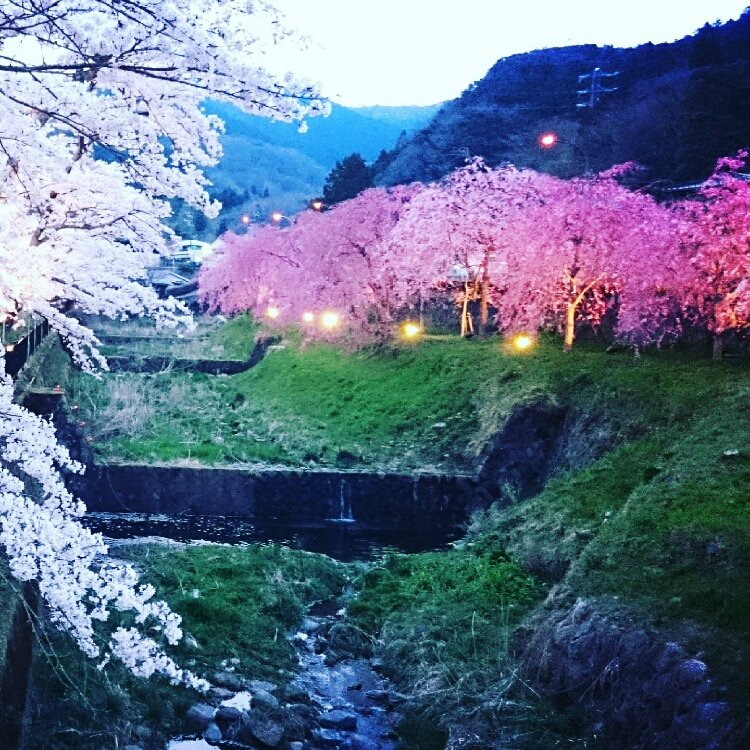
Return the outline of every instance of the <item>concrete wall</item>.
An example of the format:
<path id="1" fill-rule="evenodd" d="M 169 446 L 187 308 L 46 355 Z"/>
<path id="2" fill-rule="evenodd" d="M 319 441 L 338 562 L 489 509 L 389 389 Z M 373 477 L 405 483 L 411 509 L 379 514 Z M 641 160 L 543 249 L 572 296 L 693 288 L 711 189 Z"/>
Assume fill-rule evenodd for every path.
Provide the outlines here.
<path id="1" fill-rule="evenodd" d="M 474 499 L 475 484 L 469 477 L 433 475 L 379 474 L 349 472 L 272 469 L 258 470 L 241 469 L 164 467 L 132 464 L 128 465 L 90 466 L 83 477 L 71 477 L 71 485 L 92 511 L 212 515 L 239 515 L 297 523 L 306 523 L 351 516 L 361 524 L 378 528 L 413 527 L 423 525 L 455 525 L 465 521 Z"/>

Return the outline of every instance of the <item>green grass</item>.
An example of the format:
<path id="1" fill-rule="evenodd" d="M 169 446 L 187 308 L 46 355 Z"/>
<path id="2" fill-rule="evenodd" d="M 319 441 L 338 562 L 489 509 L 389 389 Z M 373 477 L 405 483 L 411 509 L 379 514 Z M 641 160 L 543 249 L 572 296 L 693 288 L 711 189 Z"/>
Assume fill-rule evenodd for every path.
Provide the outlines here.
<path id="1" fill-rule="evenodd" d="M 737 366 L 716 366 L 704 360 L 673 354 L 649 355 L 635 361 L 630 353 L 604 353 L 600 348 L 582 347 L 565 356 L 556 340 L 542 340 L 534 351 L 523 356 L 506 351 L 496 338 L 483 342 L 442 337 L 412 345 L 396 345 L 384 351 L 343 352 L 327 345 L 303 347 L 288 341 L 284 349 L 272 351 L 256 368 L 235 376 L 215 377 L 183 372 L 108 375 L 99 384 L 83 374 L 75 378 L 69 394 L 93 429 L 97 454 L 108 460 L 159 462 L 188 460 L 209 464 L 236 463 L 271 463 L 431 471 L 472 471 L 486 442 L 518 405 L 540 400 L 568 405 L 581 435 L 570 443 L 571 454 L 565 457 L 571 466 L 584 465 L 607 448 L 659 428 L 683 424 L 719 387 L 731 390 L 743 379 Z M 151 416 L 117 434 L 111 431 L 113 390 L 128 386 Z M 100 439 L 95 428 L 102 422 L 109 432 Z"/>
<path id="2" fill-rule="evenodd" d="M 195 648 L 185 641 L 178 649 L 179 661 L 202 673 L 219 660 L 235 657 L 241 660 L 240 672 L 253 677 L 278 679 L 278 667 L 293 668 L 296 664 L 293 651 L 282 635 L 300 622 L 306 606 L 339 593 L 344 583 L 344 568 L 325 556 L 293 550 L 277 545 L 254 545 L 246 547 L 209 546 L 190 547 L 179 553 L 156 546 L 125 548 L 138 567 L 145 571 L 145 580 L 154 584 L 173 608 L 183 616 L 184 628 L 199 645 Z"/>
<path id="3" fill-rule="evenodd" d="M 442 553 L 391 556 L 362 576 L 357 585 L 358 596 L 349 606 L 351 620 L 376 640 L 376 653 L 398 688 L 408 696 L 402 733 L 404 750 L 441 750 L 446 744 L 447 728 L 453 724 L 462 725 L 464 736 L 476 736 L 472 747 L 504 747 L 545 748 L 564 743 L 568 747 L 584 747 L 578 742 L 579 726 L 562 726 L 559 716 L 554 721 L 536 696 L 518 676 L 516 659 L 511 646 L 512 635 L 520 620 L 543 595 L 545 590 L 522 568 L 502 553 L 453 550 Z"/>
<path id="4" fill-rule="evenodd" d="M 238 548 L 213 545 L 189 547 L 178 550 L 148 544 L 121 548 L 116 553 L 131 559 L 143 574 L 143 580 L 153 583 L 162 597 L 183 616 L 184 641 L 170 652 L 182 666 L 208 677 L 230 659 L 237 659 L 236 674 L 249 678 L 269 679 L 283 686 L 297 665 L 294 648 L 285 637 L 299 624 L 306 605 L 338 595 L 343 587 L 345 568 L 322 556 L 275 546 L 256 545 Z M 201 697 L 190 690 L 172 687 L 159 678 L 144 680 L 132 677 L 116 663 L 101 672 L 94 661 L 85 658 L 67 637 L 50 630 L 50 641 L 38 649 L 34 671 L 34 688 L 29 717 L 31 730 L 25 745 L 36 750 L 117 750 L 130 743 L 163 748 L 164 739 L 184 731 L 184 711 Z"/>
<path id="5" fill-rule="evenodd" d="M 559 471 L 538 497 L 479 515 L 470 532 L 469 543 L 478 555 L 509 553 L 540 580 L 568 583 L 576 593 L 628 608 L 696 651 L 704 651 L 720 682 L 730 685 L 741 702 L 750 696 L 741 679 L 750 667 L 750 444 L 750 372 L 743 362 L 717 364 L 688 352 L 648 353 L 637 359 L 627 352 L 607 353 L 597 345 L 577 345 L 573 353 L 563 354 L 558 339 L 542 339 L 533 351 L 521 356 L 505 350 L 498 340 L 466 341 L 444 336 L 377 352 L 346 353 L 327 346 L 287 347 L 269 354 L 259 366 L 238 376 L 217 378 L 177 373 L 131 381 L 155 414 L 136 431 L 95 443 L 99 456 L 117 460 L 229 462 L 270 462 L 301 466 L 338 466 L 370 469 L 472 471 L 486 443 L 520 405 L 541 401 L 566 407 L 566 444 L 557 460 Z M 92 387 L 77 378 L 75 389 L 91 388 L 90 403 L 97 408 L 108 400 L 107 382 Z M 452 571 L 450 554 L 434 565 Z M 396 601 L 408 601 L 403 592 L 396 592 Z"/>
<path id="6" fill-rule="evenodd" d="M 590 466 L 553 479 L 539 496 L 515 506 L 491 510 L 475 518 L 469 541 L 479 551 L 503 549 L 544 580 L 565 582 L 578 595 L 597 597 L 604 607 L 627 605 L 635 615 L 660 626 L 664 634 L 706 655 L 720 682 L 730 686 L 741 714 L 750 707 L 750 691 L 743 676 L 750 665 L 750 589 L 750 438 L 748 372 L 735 366 L 716 367 L 710 373 L 696 362 L 705 379 L 672 386 L 647 433 L 618 446 Z M 665 425 L 658 424 L 663 414 L 672 415 Z M 724 454 L 737 449 L 738 455 Z"/>
<path id="7" fill-rule="evenodd" d="M 374 566 L 363 575 L 358 585 L 359 596 L 349 607 L 352 616 L 363 629 L 374 634 L 379 633 L 389 618 L 408 609 L 419 611 L 429 608 L 442 612 L 442 617 L 458 611 L 458 618 L 504 618 L 509 611 L 518 607 L 525 608 L 538 597 L 541 591 L 533 579 L 502 553 L 477 554 L 460 550 L 443 552 L 428 552 L 410 555 L 391 555 L 380 565 Z"/>

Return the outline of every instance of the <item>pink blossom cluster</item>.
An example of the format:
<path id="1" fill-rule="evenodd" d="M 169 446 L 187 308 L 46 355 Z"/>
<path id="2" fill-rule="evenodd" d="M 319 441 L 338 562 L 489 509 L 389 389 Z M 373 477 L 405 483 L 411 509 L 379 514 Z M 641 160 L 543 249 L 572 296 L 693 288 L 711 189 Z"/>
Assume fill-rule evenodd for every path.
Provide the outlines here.
<path id="1" fill-rule="evenodd" d="M 688 320 L 715 334 L 750 325 L 750 183 L 736 175 L 748 155 L 742 152 L 735 158 L 720 160 L 714 175 L 692 200 L 666 204 L 641 191 L 628 189 L 619 181 L 636 167 L 626 163 L 594 176 L 565 180 L 508 165 L 493 169 L 477 158 L 437 183 L 371 189 L 323 214 L 305 212 L 288 228 L 267 227 L 244 236 L 226 236 L 224 251 L 201 275 L 201 292 L 211 308 L 230 313 L 250 309 L 259 316 L 272 306 L 276 325 L 300 322 L 305 310 L 337 309 L 346 323 L 336 331 L 371 341 L 373 336 L 388 337 L 396 313 L 450 284 L 452 274 L 473 282 L 478 296 L 495 308 L 498 327 L 505 332 L 553 327 L 564 333 L 566 346 L 572 346 L 576 328 L 583 321 L 596 328 L 612 312 L 616 336 L 632 344 L 664 343 L 677 337 Z M 320 329 L 304 327 L 308 336 L 320 335 Z"/>

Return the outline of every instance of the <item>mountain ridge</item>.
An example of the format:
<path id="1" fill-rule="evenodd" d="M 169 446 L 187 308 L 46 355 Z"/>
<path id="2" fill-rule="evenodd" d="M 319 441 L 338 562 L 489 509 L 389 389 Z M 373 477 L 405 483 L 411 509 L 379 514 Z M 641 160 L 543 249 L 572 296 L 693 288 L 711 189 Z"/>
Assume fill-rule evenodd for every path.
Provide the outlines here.
<path id="1" fill-rule="evenodd" d="M 508 162 L 566 177 L 607 168 L 613 164 L 633 160 L 645 166 L 641 181 L 680 182 L 706 178 L 718 158 L 750 144 L 750 62 L 746 53 L 750 46 L 750 10 L 737 20 L 714 26 L 707 25 L 693 34 L 671 43 L 649 43 L 630 48 L 589 45 L 549 48 L 500 58 L 482 79 L 473 83 L 456 99 L 446 103 L 426 126 L 404 140 L 377 164 L 375 184 L 386 185 L 438 179 L 464 162 L 466 155 L 482 155 L 492 166 Z M 546 150 L 539 147 L 538 135 L 552 130 L 560 136 L 556 147 Z M 598 80 L 591 84 L 596 69 Z"/>

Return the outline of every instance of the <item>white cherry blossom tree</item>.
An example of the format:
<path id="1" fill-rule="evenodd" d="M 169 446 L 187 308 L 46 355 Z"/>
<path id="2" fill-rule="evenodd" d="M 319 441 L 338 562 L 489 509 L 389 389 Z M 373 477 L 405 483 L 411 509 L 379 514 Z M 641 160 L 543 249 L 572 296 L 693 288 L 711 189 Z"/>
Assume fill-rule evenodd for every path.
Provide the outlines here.
<path id="1" fill-rule="evenodd" d="M 289 37 L 272 7 L 252 0 L 0 0 L 0 319 L 9 322 L 25 312 L 44 316 L 66 341 L 77 362 L 88 370 L 106 366 L 93 333 L 77 321 L 76 312 L 118 317 L 146 314 L 174 323 L 184 314 L 176 304 L 160 302 L 146 283 L 145 262 L 168 249 L 176 238 L 162 221 L 170 214 L 170 199 L 181 199 L 211 216 L 219 208 L 209 200 L 202 169 L 218 161 L 221 121 L 202 112 L 200 103 L 208 97 L 232 102 L 253 113 L 287 121 L 325 112 L 327 106 L 310 83 L 270 73 L 262 63 L 272 44 L 283 44 Z M 87 655 L 120 658 L 137 674 L 165 673 L 173 680 L 199 685 L 201 681 L 182 671 L 138 628 L 113 628 L 104 640 L 95 622 L 108 620 L 111 610 L 134 611 L 136 625 L 160 629 L 167 642 L 180 639 L 179 617 L 153 598 L 153 589 L 139 586 L 131 567 L 107 558 L 101 538 L 84 530 L 78 520 L 84 509 L 64 488 L 59 469 L 80 469 L 57 442 L 51 425 L 13 403 L 12 384 L 0 373 L 0 540 L 16 578 L 36 581 L 56 623 L 71 632 Z"/>

